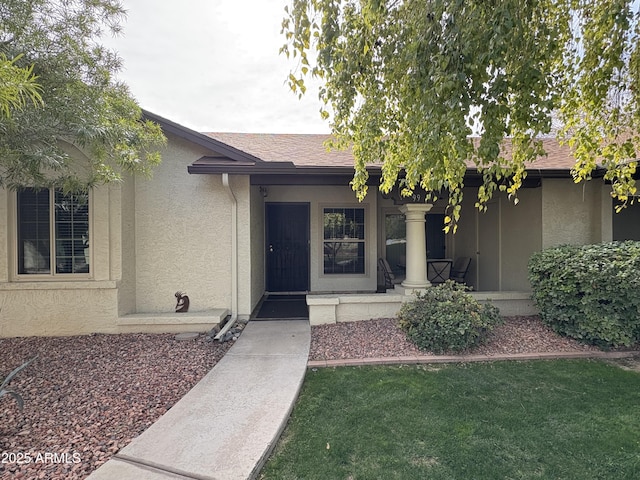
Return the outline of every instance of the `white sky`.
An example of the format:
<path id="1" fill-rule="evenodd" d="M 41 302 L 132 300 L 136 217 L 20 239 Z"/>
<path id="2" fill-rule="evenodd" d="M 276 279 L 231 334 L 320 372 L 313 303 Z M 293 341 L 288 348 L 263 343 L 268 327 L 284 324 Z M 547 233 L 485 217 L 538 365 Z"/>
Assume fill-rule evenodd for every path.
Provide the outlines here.
<path id="1" fill-rule="evenodd" d="M 317 89 L 310 88 L 301 101 L 289 89 L 285 81 L 294 64 L 278 52 L 285 40 L 280 31 L 286 0 L 122 0 L 128 15 L 121 36 L 104 40 L 106 44 L 118 52 L 124 63 L 118 78 L 128 84 L 134 97 L 143 108 L 175 122 L 201 132 L 213 131 L 267 133 L 325 133 L 329 131 L 328 123 L 320 119 Z"/>

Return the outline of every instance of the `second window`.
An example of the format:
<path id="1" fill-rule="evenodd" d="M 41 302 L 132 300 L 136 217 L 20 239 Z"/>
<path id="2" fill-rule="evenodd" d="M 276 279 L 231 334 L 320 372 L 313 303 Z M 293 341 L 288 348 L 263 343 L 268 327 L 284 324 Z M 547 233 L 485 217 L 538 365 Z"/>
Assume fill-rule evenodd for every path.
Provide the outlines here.
<path id="1" fill-rule="evenodd" d="M 324 274 L 365 274 L 365 208 L 323 208 L 323 224 Z"/>

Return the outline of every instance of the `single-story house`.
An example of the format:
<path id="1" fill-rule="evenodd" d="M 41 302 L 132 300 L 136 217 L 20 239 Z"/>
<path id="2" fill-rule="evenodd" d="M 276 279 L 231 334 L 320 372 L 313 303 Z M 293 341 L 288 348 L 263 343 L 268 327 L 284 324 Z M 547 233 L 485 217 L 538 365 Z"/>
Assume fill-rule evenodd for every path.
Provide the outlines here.
<path id="1" fill-rule="evenodd" d="M 553 139 L 545 139 L 547 154 L 529 171 L 518 205 L 498 194 L 484 214 L 474 209 L 478 172 L 468 171 L 461 223 L 455 236 L 442 231 L 445 204 L 441 200 L 432 205 L 380 193 L 376 187 L 381 172 L 372 167 L 369 195 L 359 203 L 349 185 L 354 169 L 349 151 L 329 151 L 324 147 L 325 135 L 201 134 L 146 111 L 147 117 L 161 125 L 168 139 L 161 164 L 150 178 L 128 178 L 121 183 L 95 188 L 87 196 L 64 196 L 61 192 L 42 190 L 0 191 L 0 336 L 89 334 L 93 333 L 206 331 L 225 317 L 248 319 L 266 293 L 305 293 L 312 324 L 391 316 L 413 291 L 428 286 L 425 264 L 427 259 L 469 257 L 472 261 L 465 280 L 481 299 L 493 299 L 508 313 L 531 313 L 526 264 L 532 252 L 560 244 L 585 244 L 621 239 L 640 239 L 640 209 L 637 204 L 615 215 L 609 187 L 601 178 L 576 186 L 569 175 L 574 158 Z M 407 275 L 403 284 L 382 293 L 378 259 L 385 258 L 394 271 Z M 176 291 L 185 291 L 191 299 L 188 313 L 174 313 Z"/>

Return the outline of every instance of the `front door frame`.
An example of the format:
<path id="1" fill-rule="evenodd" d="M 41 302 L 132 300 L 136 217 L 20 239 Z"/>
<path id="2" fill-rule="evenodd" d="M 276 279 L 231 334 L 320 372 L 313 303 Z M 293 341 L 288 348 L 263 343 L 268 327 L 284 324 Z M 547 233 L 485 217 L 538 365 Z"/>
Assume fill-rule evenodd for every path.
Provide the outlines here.
<path id="1" fill-rule="evenodd" d="M 311 265 L 310 258 L 310 202 L 265 202 L 265 282 L 266 292 L 271 293 L 307 293 L 310 288 L 310 269 Z M 271 220 L 270 208 L 286 208 L 288 207 L 304 207 L 304 216 L 301 229 L 296 232 L 301 235 L 305 248 L 304 255 L 295 257 L 297 263 L 302 258 L 306 264 L 303 269 L 302 275 L 298 275 L 298 279 L 287 285 L 286 281 L 278 283 L 274 278 L 275 273 L 271 257 L 274 247 L 271 236 Z M 289 224 L 294 225 L 301 222 L 293 221 Z"/>

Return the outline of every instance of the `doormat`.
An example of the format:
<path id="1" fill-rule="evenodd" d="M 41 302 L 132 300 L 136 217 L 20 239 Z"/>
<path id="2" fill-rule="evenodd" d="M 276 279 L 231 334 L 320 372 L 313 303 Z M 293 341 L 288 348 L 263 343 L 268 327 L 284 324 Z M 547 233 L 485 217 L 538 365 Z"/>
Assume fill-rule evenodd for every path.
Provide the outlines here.
<path id="1" fill-rule="evenodd" d="M 303 295 L 297 295 L 287 296 L 283 295 L 281 296 L 270 296 L 264 299 L 255 318 L 258 319 L 294 319 L 308 318 L 308 308 L 306 302 L 306 297 Z"/>

